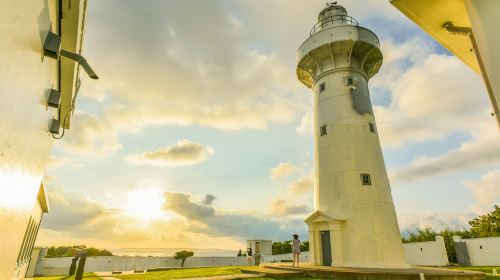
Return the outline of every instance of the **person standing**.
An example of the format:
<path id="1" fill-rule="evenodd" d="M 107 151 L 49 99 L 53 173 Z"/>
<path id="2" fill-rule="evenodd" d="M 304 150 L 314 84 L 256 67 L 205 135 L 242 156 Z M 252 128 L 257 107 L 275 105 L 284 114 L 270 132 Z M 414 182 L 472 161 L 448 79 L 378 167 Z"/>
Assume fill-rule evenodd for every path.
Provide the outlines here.
<path id="1" fill-rule="evenodd" d="M 291 243 L 292 249 L 293 258 L 293 262 L 292 266 L 294 266 L 298 267 L 299 265 L 299 261 L 301 250 L 300 251 L 301 242 L 298 237 L 300 237 L 296 234 L 294 234 L 293 237 L 294 238 Z"/>

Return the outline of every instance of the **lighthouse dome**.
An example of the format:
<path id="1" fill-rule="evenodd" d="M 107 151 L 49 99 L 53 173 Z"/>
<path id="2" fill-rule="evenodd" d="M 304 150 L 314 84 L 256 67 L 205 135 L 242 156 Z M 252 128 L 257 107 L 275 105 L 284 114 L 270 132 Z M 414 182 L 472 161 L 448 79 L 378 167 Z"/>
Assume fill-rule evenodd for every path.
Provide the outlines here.
<path id="1" fill-rule="evenodd" d="M 328 18 L 337 16 L 340 18 L 343 16 L 347 16 L 347 12 L 345 8 L 342 6 L 337 4 L 337 2 L 332 2 L 334 3 L 329 3 L 320 13 L 318 17 L 318 21 L 320 22 Z"/>

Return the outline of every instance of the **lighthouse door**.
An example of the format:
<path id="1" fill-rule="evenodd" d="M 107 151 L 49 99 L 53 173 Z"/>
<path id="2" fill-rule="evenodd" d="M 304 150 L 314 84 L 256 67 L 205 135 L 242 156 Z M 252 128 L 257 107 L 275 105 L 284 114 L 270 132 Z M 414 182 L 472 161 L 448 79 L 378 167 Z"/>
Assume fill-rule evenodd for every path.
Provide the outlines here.
<path id="1" fill-rule="evenodd" d="M 320 232 L 321 236 L 321 241 L 322 253 L 323 265 L 326 266 L 331 266 L 332 261 L 331 248 L 330 235 L 330 231 L 322 231 Z"/>

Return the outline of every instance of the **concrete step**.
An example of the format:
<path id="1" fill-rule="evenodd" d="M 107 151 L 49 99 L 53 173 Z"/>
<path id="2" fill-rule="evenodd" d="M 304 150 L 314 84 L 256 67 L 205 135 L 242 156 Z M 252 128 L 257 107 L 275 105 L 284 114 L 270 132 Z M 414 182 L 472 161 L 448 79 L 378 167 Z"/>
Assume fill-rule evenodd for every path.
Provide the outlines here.
<path id="1" fill-rule="evenodd" d="M 299 271 L 295 271 L 265 267 L 257 267 L 253 268 L 245 268 L 241 269 L 242 273 L 248 273 L 259 274 L 264 276 L 268 276 L 276 278 L 286 278 L 299 276 L 303 276 L 303 272 Z"/>

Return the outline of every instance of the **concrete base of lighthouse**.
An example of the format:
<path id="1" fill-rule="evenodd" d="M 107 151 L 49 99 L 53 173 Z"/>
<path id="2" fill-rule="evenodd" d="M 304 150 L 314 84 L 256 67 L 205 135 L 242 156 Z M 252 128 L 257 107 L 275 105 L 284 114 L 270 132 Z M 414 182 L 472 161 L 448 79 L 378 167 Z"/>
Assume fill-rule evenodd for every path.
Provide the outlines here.
<path id="1" fill-rule="evenodd" d="M 247 272 L 259 273 L 273 275 L 277 277 L 286 277 L 280 275 L 279 271 L 286 273 L 292 272 L 298 275 L 310 277 L 317 277 L 335 279 L 368 280 L 417 280 L 421 279 L 430 280 L 481 280 L 485 279 L 485 274 L 477 271 L 470 271 L 440 268 L 421 267 L 399 268 L 364 268 L 342 267 L 327 267 L 301 263 L 299 267 L 292 267 L 291 264 L 281 263 L 263 263 L 256 269 L 242 269 L 242 271 Z"/>
<path id="2" fill-rule="evenodd" d="M 335 266 L 343 266 L 343 259 L 342 240 L 344 219 L 331 217 L 319 211 L 316 211 L 304 220 L 308 224 L 309 232 L 309 252 L 312 265 Z"/>
<path id="3" fill-rule="evenodd" d="M 351 251 L 356 251 L 360 254 L 366 254 L 367 251 L 360 247 L 359 250 L 354 249 L 346 244 L 349 239 L 348 233 L 346 229 L 349 221 L 342 217 L 328 215 L 321 211 L 315 211 L 305 219 L 309 230 L 309 246 L 310 264 L 316 266 L 351 267 L 376 268 L 407 268 L 412 267 L 399 257 L 394 259 L 380 256 L 380 259 L 387 259 L 390 261 L 364 262 L 357 262 L 345 257 L 344 252 L 345 247 Z M 359 246 L 364 246 L 363 242 L 359 242 Z M 373 251 L 368 254 L 377 254 Z"/>

